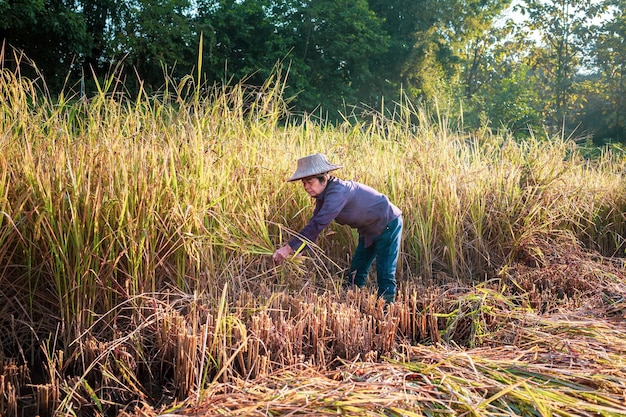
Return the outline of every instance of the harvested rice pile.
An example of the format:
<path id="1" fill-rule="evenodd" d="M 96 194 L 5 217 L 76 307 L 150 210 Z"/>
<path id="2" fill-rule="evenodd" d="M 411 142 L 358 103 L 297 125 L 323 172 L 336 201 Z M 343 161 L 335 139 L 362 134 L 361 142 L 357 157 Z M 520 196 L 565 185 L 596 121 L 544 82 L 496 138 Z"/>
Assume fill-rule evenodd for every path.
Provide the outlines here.
<path id="1" fill-rule="evenodd" d="M 626 411 L 626 374 L 624 360 L 626 333 L 612 325 L 606 325 L 602 328 L 591 328 L 589 334 L 555 343 L 532 343 L 527 339 L 525 349 L 513 346 L 465 350 L 439 346 L 413 347 L 406 353 L 410 354 L 403 363 L 355 362 L 343 365 L 332 371 L 322 372 L 309 368 L 289 369 L 252 381 L 239 381 L 230 385 L 219 384 L 204 394 L 198 406 L 181 410 L 174 414 L 192 416 L 345 415 L 389 416 L 438 415 L 544 415 L 555 409 L 562 415 L 624 415 Z M 578 328 L 565 317 L 550 317 L 542 320 L 542 325 L 561 330 L 561 335 Z M 598 331 L 606 334 L 606 344 L 597 341 Z M 546 336 L 538 332 L 535 336 Z"/>
<path id="2" fill-rule="evenodd" d="M 146 406 L 137 408 L 125 416 L 302 416 L 347 415 L 370 416 L 418 416 L 449 415 L 500 416 L 558 415 L 565 416 L 626 416 L 626 281 L 620 260 L 601 258 L 570 243 L 557 245 L 549 241 L 521 251 L 517 262 L 502 272 L 499 280 L 470 288 L 449 287 L 425 290 L 430 301 L 417 309 L 408 292 L 377 321 L 379 326 L 392 326 L 397 338 L 389 352 L 369 352 L 346 359 L 338 358 L 321 366 L 303 358 L 302 363 L 279 367 L 253 378 L 233 378 L 226 382 L 216 382 L 193 398 L 159 410 Z M 425 333 L 432 332 L 433 325 L 439 328 L 437 334 L 416 343 L 404 337 L 408 327 L 416 328 L 418 321 Z M 365 308 L 356 298 L 343 301 L 361 311 Z"/>

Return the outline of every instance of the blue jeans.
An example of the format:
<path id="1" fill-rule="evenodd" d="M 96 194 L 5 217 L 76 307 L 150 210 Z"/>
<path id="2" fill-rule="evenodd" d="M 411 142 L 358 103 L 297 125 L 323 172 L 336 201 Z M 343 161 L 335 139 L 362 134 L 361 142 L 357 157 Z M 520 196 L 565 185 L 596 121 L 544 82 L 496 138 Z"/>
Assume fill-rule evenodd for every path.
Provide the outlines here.
<path id="1" fill-rule="evenodd" d="M 396 294 L 396 280 L 395 276 L 400 248 L 403 222 L 401 216 L 388 224 L 383 232 L 374 240 L 373 244 L 366 248 L 363 239 L 359 236 L 359 241 L 351 262 L 350 272 L 348 284 L 364 287 L 366 283 L 367 276 L 374 259 L 376 259 L 376 265 L 378 289 L 378 296 L 383 298 L 387 302 L 394 302 Z"/>

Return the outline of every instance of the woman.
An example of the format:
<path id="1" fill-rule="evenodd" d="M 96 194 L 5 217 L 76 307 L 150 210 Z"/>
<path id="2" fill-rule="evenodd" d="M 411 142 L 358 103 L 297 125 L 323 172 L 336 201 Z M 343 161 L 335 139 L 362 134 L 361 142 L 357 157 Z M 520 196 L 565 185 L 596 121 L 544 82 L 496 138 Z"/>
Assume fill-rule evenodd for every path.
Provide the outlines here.
<path id="1" fill-rule="evenodd" d="M 358 244 L 351 262 L 350 273 L 345 284 L 364 287 L 372 262 L 376 259 L 378 295 L 388 303 L 394 302 L 396 295 L 396 282 L 395 275 L 401 242 L 402 224 L 401 210 L 389 201 L 386 196 L 366 185 L 353 181 L 344 181 L 328 174 L 343 166 L 331 164 L 324 154 L 318 153 L 298 159 L 296 172 L 287 181 L 301 180 L 306 192 L 316 200 L 313 216 L 297 236 L 273 253 L 273 260 L 280 265 L 286 258 L 295 252 L 300 253 L 306 246 L 306 241 L 315 242 L 322 230 L 334 220 L 341 225 L 347 225 L 358 230 L 359 235 Z"/>

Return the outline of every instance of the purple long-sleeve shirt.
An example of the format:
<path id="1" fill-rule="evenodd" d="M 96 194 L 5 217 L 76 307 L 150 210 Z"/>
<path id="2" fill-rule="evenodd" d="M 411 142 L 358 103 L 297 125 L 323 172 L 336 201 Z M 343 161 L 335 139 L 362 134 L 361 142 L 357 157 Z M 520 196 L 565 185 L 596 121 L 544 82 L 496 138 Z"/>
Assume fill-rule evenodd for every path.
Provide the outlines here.
<path id="1" fill-rule="evenodd" d="M 316 197 L 316 205 L 312 217 L 304 228 L 298 234 L 304 238 L 312 242 L 316 241 L 319 235 L 333 220 L 342 225 L 347 225 L 356 229 L 364 240 L 365 247 L 370 246 L 373 242 L 384 230 L 387 224 L 401 215 L 401 210 L 389 201 L 385 195 L 366 185 L 353 181 L 345 181 L 330 176 L 327 185 L 322 193 Z M 302 246 L 302 239 L 295 237 L 289 241 L 289 245 L 296 251 Z"/>

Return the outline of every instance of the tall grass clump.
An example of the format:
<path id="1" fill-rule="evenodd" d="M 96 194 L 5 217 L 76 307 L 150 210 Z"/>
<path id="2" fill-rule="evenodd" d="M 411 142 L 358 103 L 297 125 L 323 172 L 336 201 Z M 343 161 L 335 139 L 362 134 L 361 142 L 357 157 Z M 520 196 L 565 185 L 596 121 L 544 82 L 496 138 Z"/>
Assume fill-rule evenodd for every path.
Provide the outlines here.
<path id="1" fill-rule="evenodd" d="M 167 84 L 159 94 L 128 97 L 114 76 L 98 84 L 98 93 L 88 99 L 69 96 L 50 97 L 41 86 L 3 68 L 0 79 L 0 312 L 0 368 L 15 359 L 40 371 L 12 380 L 13 393 L 0 397 L 0 412 L 15 412 L 16 385 L 34 400 L 19 407 L 40 413 L 112 413 L 142 405 L 195 399 L 199 403 L 215 384 L 262 377 L 291 366 L 335 369 L 342 360 L 361 358 L 379 360 L 411 344 L 447 342 L 479 347 L 500 325 L 501 310 L 550 309 L 556 303 L 542 298 L 532 274 L 518 265 L 545 267 L 563 254 L 548 249 L 564 242 L 573 250 L 592 249 L 607 257 L 624 252 L 624 158 L 607 152 L 596 160 L 585 160 L 572 140 L 531 138 L 523 142 L 485 130 L 468 134 L 441 115 L 401 102 L 394 117 L 375 113 L 368 122 L 354 121 L 332 126 L 309 116 L 290 115 L 283 93 L 284 80 L 278 73 L 258 90 L 239 85 L 200 88 L 191 77 Z M 401 289 L 399 302 L 387 308 L 367 290 L 341 294 L 339 278 L 355 245 L 355 232 L 335 224 L 328 228 L 307 257 L 291 259 L 281 267 L 272 264 L 270 254 L 305 225 L 314 204 L 299 186 L 285 183 L 300 156 L 321 151 L 345 167 L 336 175 L 365 182 L 387 194 L 403 211 L 406 224 L 398 278 Z M 609 274 L 587 274 L 615 286 L 622 272 L 615 266 Z M 569 299 L 575 299 L 583 281 L 565 288 Z M 496 283 L 496 289 L 474 291 L 472 286 Z M 470 294 L 460 299 L 452 288 L 463 288 Z"/>

